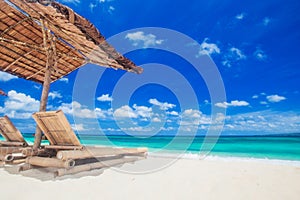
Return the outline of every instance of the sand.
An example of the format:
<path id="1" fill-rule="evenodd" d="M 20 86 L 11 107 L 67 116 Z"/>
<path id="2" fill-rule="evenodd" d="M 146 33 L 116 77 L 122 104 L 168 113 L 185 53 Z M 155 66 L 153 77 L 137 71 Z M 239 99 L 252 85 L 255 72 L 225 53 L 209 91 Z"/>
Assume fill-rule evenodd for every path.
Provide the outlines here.
<path id="1" fill-rule="evenodd" d="M 273 199 L 298 200 L 300 195 L 300 167 L 299 163 L 279 162 L 266 162 L 262 160 L 224 159 L 206 159 L 204 160 L 180 159 L 173 163 L 174 159 L 150 156 L 148 159 L 139 161 L 134 164 L 126 164 L 120 167 L 116 168 L 101 170 L 96 170 L 92 172 L 79 174 L 75 176 L 68 176 L 58 179 L 54 179 L 52 174 L 46 174 L 38 170 L 33 170 L 25 172 L 16 175 L 13 168 L 7 169 L 0 169 L 0 191 L 1 199 L 42 199 L 81 199 L 129 199 L 133 200 L 148 199 L 235 199 Z"/>

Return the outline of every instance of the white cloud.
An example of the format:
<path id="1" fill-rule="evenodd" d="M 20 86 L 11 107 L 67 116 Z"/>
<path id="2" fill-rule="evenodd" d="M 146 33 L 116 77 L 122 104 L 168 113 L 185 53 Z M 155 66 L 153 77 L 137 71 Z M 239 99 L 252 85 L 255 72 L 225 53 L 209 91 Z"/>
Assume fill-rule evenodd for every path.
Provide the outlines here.
<path id="1" fill-rule="evenodd" d="M 145 118 L 151 118 L 153 115 L 152 108 L 151 108 L 144 106 L 138 106 L 135 104 L 134 103 L 133 108 L 129 107 L 131 106 L 125 105 L 115 110 L 113 115 L 114 115 L 115 118 L 139 118 L 139 117 L 144 119 L 145 121 Z"/>
<path id="2" fill-rule="evenodd" d="M 142 45 L 145 48 L 162 44 L 163 42 L 163 40 L 159 39 L 156 38 L 158 37 L 152 34 L 145 34 L 145 33 L 141 31 L 138 31 L 133 33 L 129 33 L 124 37 L 129 40 L 132 41 L 134 46 Z"/>
<path id="3" fill-rule="evenodd" d="M 15 79 L 19 78 L 8 73 L 0 71 L 0 81 L 6 82 L 14 79 Z"/>
<path id="4" fill-rule="evenodd" d="M 235 100 L 233 101 L 229 102 L 231 103 L 225 102 L 220 102 L 215 104 L 215 106 L 223 108 L 234 107 L 249 106 L 249 103 L 245 101 L 241 101 Z"/>
<path id="5" fill-rule="evenodd" d="M 167 112 L 168 115 L 177 116 L 179 116 L 179 113 L 175 111 L 170 111 L 172 112 Z"/>
<path id="6" fill-rule="evenodd" d="M 128 127 L 126 128 L 122 127 L 121 130 L 124 131 L 139 132 L 150 132 L 154 130 L 154 128 L 152 127 L 145 127 L 141 126 L 137 126 L 135 127 Z"/>
<path id="7" fill-rule="evenodd" d="M 49 93 L 49 97 L 53 99 L 58 98 L 62 98 L 62 96 L 59 92 L 55 91 Z"/>
<path id="8" fill-rule="evenodd" d="M 126 105 L 124 106 L 123 106 L 119 108 L 114 111 L 114 117 L 119 118 L 137 118 L 138 116 L 133 110 L 130 106 Z"/>
<path id="9" fill-rule="evenodd" d="M 66 114 L 73 115 L 77 117 L 84 118 L 96 118 L 96 115 L 94 111 L 84 107 L 78 102 L 75 101 L 71 103 L 62 103 L 62 105 L 58 108 L 60 109 Z"/>
<path id="10" fill-rule="evenodd" d="M 88 108 L 82 105 L 78 102 L 75 101 L 71 103 L 62 103 L 60 107 L 57 109 L 60 109 L 66 114 L 72 115 L 76 117 L 89 119 L 96 118 L 108 119 L 112 117 L 113 113 L 111 109 L 107 110 L 103 110 L 99 108 L 95 108 L 94 110 Z"/>
<path id="11" fill-rule="evenodd" d="M 241 13 L 235 16 L 235 18 L 239 20 L 245 19 L 244 18 L 246 15 L 246 13 Z"/>
<path id="12" fill-rule="evenodd" d="M 162 120 L 157 117 L 156 117 L 152 119 L 152 122 L 162 122 L 160 121 Z"/>
<path id="13" fill-rule="evenodd" d="M 0 113 L 4 113 L 10 117 L 10 118 L 21 119 L 26 119 L 31 118 L 32 113 L 37 112 L 39 109 L 39 105 L 40 105 L 39 101 L 35 99 L 30 96 L 23 93 L 19 93 L 13 90 L 12 90 L 8 92 L 8 96 L 5 101 L 4 103 L 4 107 L 0 107 Z"/>
<path id="14" fill-rule="evenodd" d="M 268 102 L 264 101 L 260 101 L 260 104 L 263 105 L 268 105 Z"/>
<path id="15" fill-rule="evenodd" d="M 242 131 L 257 132 L 264 133 L 268 132 L 273 134 L 276 133 L 300 132 L 300 123 L 299 125 L 300 118 L 300 114 L 293 112 L 276 112 L 267 110 L 265 111 L 254 112 L 235 115 L 227 116 L 226 119 L 226 123 L 225 130 L 232 130 L 241 132 Z"/>
<path id="16" fill-rule="evenodd" d="M 212 43 L 208 43 L 209 39 L 207 38 L 206 37 L 202 43 L 201 43 L 198 56 L 205 55 L 220 54 L 220 50 L 218 46 L 216 45 L 218 44 Z"/>
<path id="17" fill-rule="evenodd" d="M 74 131 L 84 131 L 87 129 L 85 129 L 83 124 L 72 124 L 71 126 Z"/>
<path id="18" fill-rule="evenodd" d="M 39 107 L 40 104 L 38 100 L 35 99 L 30 96 L 23 93 L 17 93 L 16 91 L 12 90 L 8 92 L 8 99 L 9 100 L 5 101 L 5 109 L 10 110 L 18 110 L 27 111 L 31 111 L 35 112 L 38 111 Z"/>
<path id="19" fill-rule="evenodd" d="M 139 116 L 143 118 L 149 118 L 153 115 L 152 108 L 149 108 L 145 106 L 137 106 L 135 103 L 133 106 L 134 110 L 135 108 L 135 113 Z"/>
<path id="20" fill-rule="evenodd" d="M 253 95 L 252 98 L 254 99 L 258 99 L 260 97 L 257 95 Z"/>
<path id="21" fill-rule="evenodd" d="M 42 86 L 40 85 L 34 85 L 33 87 L 38 90 L 40 90 Z"/>
<path id="22" fill-rule="evenodd" d="M 111 15 L 112 13 L 112 12 L 116 9 L 112 6 L 109 6 L 108 11 Z"/>
<path id="23" fill-rule="evenodd" d="M 241 60 L 245 60 L 247 58 L 245 54 L 239 49 L 235 47 L 231 47 L 224 56 L 224 60 L 222 62 L 223 65 L 229 67 L 231 67 L 233 63 L 235 63 Z"/>
<path id="24" fill-rule="evenodd" d="M 176 107 L 176 105 L 166 102 L 161 102 L 156 99 L 151 99 L 150 98 L 149 103 L 153 105 L 160 106 L 158 107 L 162 110 L 168 110 Z"/>
<path id="25" fill-rule="evenodd" d="M 229 49 L 229 50 L 233 56 L 233 58 L 234 56 L 236 60 L 239 60 L 246 59 L 246 57 L 240 49 L 233 47 Z"/>
<path id="26" fill-rule="evenodd" d="M 109 94 L 104 94 L 96 99 L 99 101 L 104 102 L 110 102 L 114 99 L 110 96 L 109 95 Z"/>
<path id="27" fill-rule="evenodd" d="M 267 56 L 264 51 L 258 48 L 257 49 L 254 53 L 254 56 L 257 60 L 262 61 L 266 60 L 267 58 Z"/>
<path id="28" fill-rule="evenodd" d="M 281 101 L 286 100 L 286 97 L 281 96 L 277 95 L 271 95 L 266 97 L 268 101 L 272 103 L 276 103 Z"/>
<path id="29" fill-rule="evenodd" d="M 182 112 L 181 115 L 182 121 L 181 119 L 180 125 L 185 126 L 190 126 L 190 128 L 196 128 L 193 126 L 196 126 L 201 125 L 199 124 L 206 125 L 211 124 L 211 118 L 203 114 L 201 111 L 192 109 L 187 109 Z"/>
<path id="30" fill-rule="evenodd" d="M 59 81 L 67 83 L 69 82 L 69 79 L 65 77 L 60 79 L 59 80 Z"/>
<path id="31" fill-rule="evenodd" d="M 268 17 L 265 17 L 263 20 L 263 24 L 264 26 L 268 26 L 271 21 L 272 20 Z"/>

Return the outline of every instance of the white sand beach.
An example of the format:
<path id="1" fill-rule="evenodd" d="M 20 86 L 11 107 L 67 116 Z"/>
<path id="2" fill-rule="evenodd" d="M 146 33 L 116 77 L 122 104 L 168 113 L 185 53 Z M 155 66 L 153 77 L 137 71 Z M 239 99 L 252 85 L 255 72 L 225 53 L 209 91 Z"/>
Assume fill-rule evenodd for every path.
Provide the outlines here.
<path id="1" fill-rule="evenodd" d="M 188 159 L 180 159 L 166 168 L 150 173 L 133 174 L 124 172 L 129 170 L 142 172 L 143 169 L 149 169 L 154 166 L 158 166 L 173 161 L 169 158 L 166 158 L 150 156 L 145 160 L 138 161 L 134 164 L 126 164 L 118 168 L 113 169 L 97 170 L 87 173 L 55 179 L 49 174 L 47 175 L 35 170 L 28 171 L 21 174 L 14 174 L 12 169 L 0 169 L 0 177 L 1 199 L 44 199 L 107 199 L 190 199 L 269 199 L 275 200 L 287 199 L 285 200 L 299 199 L 300 193 L 300 166 L 299 162 L 266 162 L 262 160 L 230 159 L 225 158 L 215 159 L 196 160 Z"/>

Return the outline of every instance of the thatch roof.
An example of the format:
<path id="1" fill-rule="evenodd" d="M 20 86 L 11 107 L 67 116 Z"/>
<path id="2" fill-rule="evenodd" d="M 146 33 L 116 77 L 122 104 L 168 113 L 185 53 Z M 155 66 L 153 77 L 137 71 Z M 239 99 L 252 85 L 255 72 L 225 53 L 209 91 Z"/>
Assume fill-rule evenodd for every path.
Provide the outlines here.
<path id="1" fill-rule="evenodd" d="M 57 38 L 55 44 L 57 59 L 57 68 L 50 78 L 52 82 L 68 74 L 87 63 L 93 63 L 101 66 L 130 71 L 130 72 L 141 73 L 142 69 L 116 51 L 112 46 L 107 43 L 99 31 L 88 20 L 77 14 L 71 9 L 56 2 L 51 2 L 48 6 L 33 0 L 0 0 L 0 70 L 4 71 L 22 78 L 42 83 L 44 80 L 44 74 L 47 57 L 45 48 L 43 44 L 43 35 L 41 19 L 46 23 L 46 28 Z"/>

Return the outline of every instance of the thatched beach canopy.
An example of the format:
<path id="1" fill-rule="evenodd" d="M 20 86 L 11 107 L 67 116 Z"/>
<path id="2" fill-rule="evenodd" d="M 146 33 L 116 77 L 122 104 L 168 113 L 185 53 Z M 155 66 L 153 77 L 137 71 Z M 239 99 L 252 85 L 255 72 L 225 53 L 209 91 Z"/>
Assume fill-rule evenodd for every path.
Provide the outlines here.
<path id="1" fill-rule="evenodd" d="M 109 44 L 105 40 L 97 28 L 86 19 L 79 15 L 69 8 L 52 0 L 0 0 L 0 70 L 25 79 L 44 84 L 41 98 L 40 111 L 46 111 L 46 107 L 49 93 L 50 83 L 55 81 L 67 75 L 82 66 L 88 63 L 96 64 L 100 66 L 120 69 L 139 74 L 143 72 L 142 68 L 138 67 L 131 61 L 119 53 Z M 37 128 L 34 148 L 36 148 L 40 145 L 41 133 Z"/>
<path id="2" fill-rule="evenodd" d="M 120 54 L 110 45 L 105 40 L 101 34 L 88 20 L 77 14 L 71 9 L 63 5 L 56 2 L 52 2 L 47 6 L 37 1 L 13 0 L 0 0 L 0 70 L 36 82 L 43 83 L 47 62 L 47 54 L 55 48 L 55 55 L 53 62 L 57 63 L 51 74 L 51 83 L 75 70 L 86 63 L 93 63 L 102 66 L 126 70 L 132 72 L 141 73 L 142 69 L 138 67 L 132 62 Z M 43 40 L 46 35 L 46 41 Z"/>

